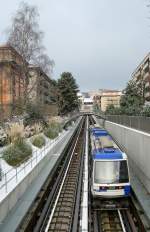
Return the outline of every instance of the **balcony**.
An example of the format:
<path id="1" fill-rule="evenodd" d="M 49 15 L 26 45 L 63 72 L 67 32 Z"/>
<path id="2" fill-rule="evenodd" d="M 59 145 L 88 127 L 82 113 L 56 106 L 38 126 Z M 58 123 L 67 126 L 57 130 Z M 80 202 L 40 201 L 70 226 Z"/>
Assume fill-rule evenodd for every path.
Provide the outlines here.
<path id="1" fill-rule="evenodd" d="M 150 76 L 149 72 L 146 72 L 143 77 L 144 80 L 146 80 L 146 78 Z"/>
<path id="2" fill-rule="evenodd" d="M 150 86 L 150 82 L 148 80 L 145 84 L 145 88 L 146 88 Z"/>
<path id="3" fill-rule="evenodd" d="M 145 98 L 150 98 L 150 92 L 146 92 L 148 93 L 145 93 Z"/>
<path id="4" fill-rule="evenodd" d="M 149 69 L 149 65 L 148 61 L 144 64 L 143 68 L 144 70 Z"/>
<path id="5" fill-rule="evenodd" d="M 136 72 L 134 76 L 135 76 L 136 80 L 140 78 L 141 74 L 141 71 L 140 70 Z"/>

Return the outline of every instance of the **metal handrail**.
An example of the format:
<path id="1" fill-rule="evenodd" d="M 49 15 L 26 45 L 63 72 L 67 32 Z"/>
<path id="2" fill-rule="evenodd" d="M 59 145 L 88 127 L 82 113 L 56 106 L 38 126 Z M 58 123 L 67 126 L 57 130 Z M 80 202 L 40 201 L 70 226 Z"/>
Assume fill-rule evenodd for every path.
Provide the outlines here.
<path id="1" fill-rule="evenodd" d="M 0 187 L 0 192 L 4 187 L 5 189 L 5 193 L 8 193 L 8 184 L 13 180 L 15 179 L 17 184 L 19 182 L 19 178 L 18 177 L 20 173 L 24 171 L 24 174 L 21 179 L 23 179 L 26 175 L 27 172 L 26 169 L 29 165 L 31 168 L 31 169 L 28 169 L 28 173 L 33 169 L 32 168 L 36 166 L 42 158 L 43 157 L 46 155 L 46 150 L 53 144 L 61 138 L 63 138 L 64 133 L 60 134 L 62 135 L 57 136 L 54 140 L 50 141 L 44 146 L 40 149 L 40 153 L 39 150 L 34 151 L 32 154 L 33 157 L 32 157 L 26 162 L 20 165 L 23 165 L 23 167 L 20 167 L 12 168 L 5 173 L 4 171 L 2 174 L 1 180 L 0 182 L 2 182 L 4 181 Z M 10 175 L 12 174 L 9 173 L 14 172 L 15 169 L 16 171 L 15 170 L 15 174 Z M 40 160 L 39 158 L 40 156 Z M 48 152 L 47 153 L 48 155 Z"/>

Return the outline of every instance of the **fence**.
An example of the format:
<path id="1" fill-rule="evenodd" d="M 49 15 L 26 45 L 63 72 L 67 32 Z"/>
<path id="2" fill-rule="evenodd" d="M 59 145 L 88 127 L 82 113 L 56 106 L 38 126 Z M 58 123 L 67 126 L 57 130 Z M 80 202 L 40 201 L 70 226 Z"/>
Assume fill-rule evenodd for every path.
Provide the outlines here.
<path id="1" fill-rule="evenodd" d="M 136 116 L 117 115 L 109 115 L 105 116 L 106 119 L 107 120 L 120 124 L 133 128 L 150 133 L 150 117 Z"/>
<path id="2" fill-rule="evenodd" d="M 34 151 L 32 154 L 32 158 L 22 164 L 18 167 L 14 168 L 12 168 L 6 172 L 2 172 L 2 177 L 0 183 L 0 199 L 9 192 L 25 177 L 39 162 L 44 156 L 48 154 L 48 152 L 52 152 L 54 150 L 52 149 L 55 143 L 60 141 L 64 136 L 65 135 L 63 134 L 68 132 L 64 132 L 55 139 L 51 141 L 47 142 L 47 143 L 42 149 Z"/>

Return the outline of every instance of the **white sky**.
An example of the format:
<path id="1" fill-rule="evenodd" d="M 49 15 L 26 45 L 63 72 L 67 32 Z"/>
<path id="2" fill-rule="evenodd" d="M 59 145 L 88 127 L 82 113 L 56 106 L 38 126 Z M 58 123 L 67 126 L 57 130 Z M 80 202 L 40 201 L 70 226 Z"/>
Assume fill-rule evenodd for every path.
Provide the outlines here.
<path id="1" fill-rule="evenodd" d="M 79 86 L 82 91 L 91 90 L 95 90 L 101 88 L 113 88 L 117 89 L 125 87 L 126 83 L 130 78 L 131 74 L 139 63 L 149 51 L 150 47 L 150 18 L 150 11 L 146 6 L 149 0 L 66 0 L 27 0 L 30 4 L 37 5 L 40 13 L 40 29 L 45 32 L 44 44 L 47 49 L 47 53 L 55 62 L 53 77 L 57 79 L 62 71 L 70 71 L 76 79 Z M 0 29 L 0 43 L 5 43 L 5 29 L 11 24 L 11 16 L 14 14 L 18 7 L 20 0 L 1 0 Z"/>

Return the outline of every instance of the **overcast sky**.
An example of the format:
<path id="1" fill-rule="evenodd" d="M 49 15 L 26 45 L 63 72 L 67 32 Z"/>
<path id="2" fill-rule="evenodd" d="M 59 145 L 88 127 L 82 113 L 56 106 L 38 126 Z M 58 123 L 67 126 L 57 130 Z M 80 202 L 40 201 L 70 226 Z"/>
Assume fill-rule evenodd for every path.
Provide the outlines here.
<path id="1" fill-rule="evenodd" d="M 40 13 L 40 28 L 45 32 L 44 44 L 47 49 L 48 54 L 55 62 L 53 77 L 57 79 L 62 71 L 70 71 L 76 79 L 79 86 L 82 91 L 93 90 L 104 88 L 121 89 L 125 87 L 126 83 L 130 78 L 132 73 L 138 64 L 150 50 L 150 18 L 150 13 L 146 5 L 148 4 L 148 0 L 67 0 L 26 0 L 31 4 L 37 5 Z M 1 2 L 0 25 L 0 43 L 5 43 L 5 38 L 4 31 L 9 25 L 11 21 L 11 17 L 18 7 L 20 0 L 5 0 Z"/>

